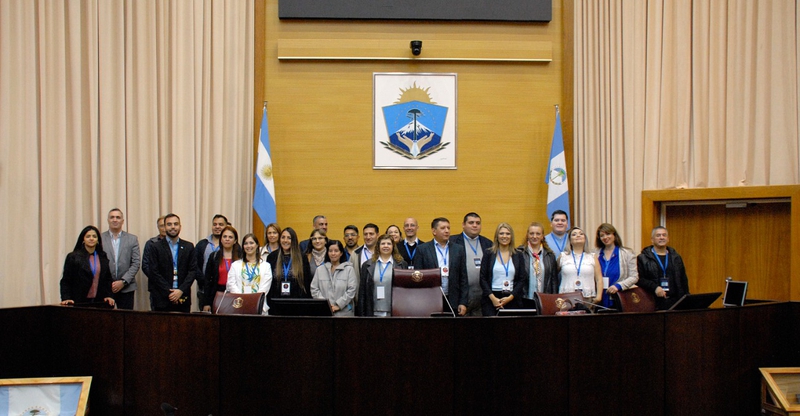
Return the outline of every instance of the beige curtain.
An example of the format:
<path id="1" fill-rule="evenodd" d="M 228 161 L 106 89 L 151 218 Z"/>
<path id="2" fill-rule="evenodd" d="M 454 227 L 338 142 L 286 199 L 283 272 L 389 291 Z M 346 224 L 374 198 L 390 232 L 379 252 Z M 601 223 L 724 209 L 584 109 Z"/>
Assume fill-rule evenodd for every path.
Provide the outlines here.
<path id="1" fill-rule="evenodd" d="M 80 229 L 91 223 L 106 231 L 106 212 L 119 206 L 125 214 L 125 230 L 139 236 L 140 247 L 156 233 L 156 217 L 173 211 L 182 217 L 182 237 L 194 242 L 208 234 L 212 215 L 223 212 L 244 233 L 251 229 L 251 195 L 238 190 L 252 188 L 254 1 L 71 0 L 67 1 L 0 0 L 0 212 L 0 232 L 10 237 L 0 257 L 4 269 L 0 283 L 0 308 L 59 302 L 59 283 L 65 254 L 73 248 Z M 146 279 L 140 272 L 137 309 L 149 309 Z"/>
<path id="2" fill-rule="evenodd" d="M 638 238 L 641 221 L 640 197 L 642 189 L 656 189 L 795 184 L 799 181 L 800 139 L 798 135 L 798 33 L 800 26 L 795 0 L 758 1 L 744 0 L 716 1 L 712 0 L 576 1 L 575 13 L 575 215 L 576 224 L 584 225 L 592 236 L 599 223 L 610 222 L 618 228 L 626 245 L 640 249 Z"/>

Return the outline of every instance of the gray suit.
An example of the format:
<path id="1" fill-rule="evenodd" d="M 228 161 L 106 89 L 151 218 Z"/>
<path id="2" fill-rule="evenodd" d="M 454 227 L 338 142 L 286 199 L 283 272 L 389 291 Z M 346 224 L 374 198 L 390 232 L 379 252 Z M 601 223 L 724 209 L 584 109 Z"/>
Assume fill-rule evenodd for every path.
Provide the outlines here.
<path id="1" fill-rule="evenodd" d="M 135 291 L 137 287 L 135 278 L 140 268 L 140 252 L 138 239 L 135 235 L 122 231 L 120 233 L 120 241 L 118 259 L 115 255 L 110 231 L 104 231 L 101 236 L 103 248 L 109 259 L 109 265 L 112 277 L 112 281 L 123 280 L 129 284 L 120 291 L 123 293 L 127 293 Z"/>

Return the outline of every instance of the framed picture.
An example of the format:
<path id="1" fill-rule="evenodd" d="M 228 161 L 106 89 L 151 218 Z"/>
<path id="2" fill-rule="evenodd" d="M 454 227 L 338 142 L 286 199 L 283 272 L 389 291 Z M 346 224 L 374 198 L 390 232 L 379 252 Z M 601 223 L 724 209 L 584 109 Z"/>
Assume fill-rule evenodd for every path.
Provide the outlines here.
<path id="1" fill-rule="evenodd" d="M 457 76 L 453 73 L 374 73 L 374 111 L 373 140 L 374 152 L 373 169 L 456 169 L 456 150 Z"/>
<path id="2" fill-rule="evenodd" d="M 25 416 L 34 415 L 42 416 L 67 415 L 76 415 L 81 416 L 85 415 L 92 377 L 81 377 L 28 378 L 16 379 L 0 379 L 0 415 L 21 415 Z"/>

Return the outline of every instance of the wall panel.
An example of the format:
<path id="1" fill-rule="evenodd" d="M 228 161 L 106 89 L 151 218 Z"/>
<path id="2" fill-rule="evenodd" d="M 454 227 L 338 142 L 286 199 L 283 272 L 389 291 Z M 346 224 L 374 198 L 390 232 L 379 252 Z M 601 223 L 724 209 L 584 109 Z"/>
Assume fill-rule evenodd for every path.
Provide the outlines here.
<path id="1" fill-rule="evenodd" d="M 507 221 L 520 233 L 531 220 L 545 221 L 546 189 L 544 179 L 555 116 L 553 104 L 562 104 L 562 45 L 560 1 L 553 4 L 553 20 L 549 23 L 423 22 L 393 22 L 302 20 L 280 21 L 277 16 L 277 0 L 267 0 L 264 19 L 266 27 L 263 59 L 256 67 L 256 77 L 264 76 L 264 92 L 257 92 L 255 102 L 268 101 L 271 148 L 276 182 L 278 223 L 283 227 L 293 226 L 302 238 L 309 236 L 313 215 L 326 214 L 331 238 L 341 238 L 343 226 L 353 223 L 360 228 L 368 222 L 376 222 L 382 230 L 391 224 L 401 224 L 406 217 L 415 216 L 421 224 L 420 238 L 430 240 L 429 221 L 436 216 L 448 216 L 456 233 L 465 212 L 476 211 L 484 218 L 484 234 L 492 236 L 497 223 Z M 442 72 L 458 74 L 457 170 L 439 171 L 372 170 L 372 74 L 376 72 Z M 277 59 L 279 40 L 345 38 L 353 42 L 376 39 L 405 40 L 420 39 L 424 41 L 460 42 L 477 41 L 551 42 L 553 62 L 546 63 L 398 61 L 289 61 Z M 257 233 L 263 236 L 263 228 L 256 226 Z"/>

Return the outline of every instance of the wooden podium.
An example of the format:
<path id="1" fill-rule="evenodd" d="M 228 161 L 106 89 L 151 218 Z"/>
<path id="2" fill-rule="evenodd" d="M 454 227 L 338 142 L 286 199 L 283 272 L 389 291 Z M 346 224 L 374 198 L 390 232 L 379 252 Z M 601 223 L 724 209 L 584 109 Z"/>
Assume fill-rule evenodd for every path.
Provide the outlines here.
<path id="1" fill-rule="evenodd" d="M 769 415 L 800 415 L 800 381 L 800 368 L 796 367 L 786 367 L 784 368 L 758 368 L 762 375 L 761 388 L 761 398 L 762 414 Z"/>

